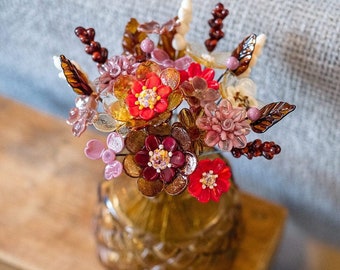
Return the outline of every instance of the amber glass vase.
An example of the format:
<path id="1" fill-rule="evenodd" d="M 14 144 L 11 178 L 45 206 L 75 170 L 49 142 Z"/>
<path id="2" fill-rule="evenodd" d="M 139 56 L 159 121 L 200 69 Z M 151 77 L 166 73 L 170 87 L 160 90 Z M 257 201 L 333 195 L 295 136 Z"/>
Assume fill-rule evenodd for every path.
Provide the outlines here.
<path id="1" fill-rule="evenodd" d="M 107 268 L 116 270 L 153 269 L 229 269 L 235 255 L 242 225 L 240 218 L 240 208 L 238 191 L 233 183 L 229 192 L 222 195 L 220 202 L 201 203 L 184 191 L 181 195 L 173 196 L 162 193 L 158 197 L 151 198 L 143 196 L 137 189 L 136 179 L 130 178 L 124 175 L 110 182 L 104 182 L 100 184 L 98 213 L 96 217 L 96 237 L 98 245 L 98 254 L 101 261 Z"/>

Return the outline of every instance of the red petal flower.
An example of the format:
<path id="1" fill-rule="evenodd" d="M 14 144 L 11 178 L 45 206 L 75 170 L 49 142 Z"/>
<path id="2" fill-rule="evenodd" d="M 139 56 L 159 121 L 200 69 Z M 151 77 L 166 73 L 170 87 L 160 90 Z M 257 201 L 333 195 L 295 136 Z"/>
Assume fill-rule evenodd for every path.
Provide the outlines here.
<path id="1" fill-rule="evenodd" d="M 195 197 L 201 202 L 207 202 L 211 200 L 218 201 L 223 193 L 228 191 L 230 187 L 230 182 L 231 172 L 229 167 L 225 163 L 222 159 L 218 158 L 212 160 L 203 160 L 199 161 L 198 165 L 195 171 L 189 176 L 189 180 L 188 191 L 191 195 Z"/>
<path id="2" fill-rule="evenodd" d="M 215 73 L 214 69 L 209 68 L 205 68 L 202 72 L 201 65 L 195 62 L 194 62 L 192 63 L 191 63 L 188 69 L 188 76 L 189 78 L 193 78 L 196 76 L 204 79 L 207 83 L 209 88 L 217 90 L 219 89 L 219 83 L 215 80 L 214 79 Z"/>
<path id="3" fill-rule="evenodd" d="M 197 165 L 197 157 L 193 154 L 187 151 L 183 152 L 183 150 L 176 139 L 170 135 L 164 137 L 153 135 L 149 135 L 144 139 L 144 144 L 139 151 L 135 151 L 134 160 L 134 164 L 138 167 L 134 170 L 139 172 L 132 177 L 139 177 L 144 184 L 150 181 L 158 182 L 157 181 L 163 182 L 166 187 L 167 187 L 166 192 L 171 195 L 178 194 L 177 192 L 182 192 L 188 183 L 187 175 L 193 172 Z M 128 161 L 125 165 L 132 165 Z M 132 140 L 128 136 L 127 140 Z"/>
<path id="4" fill-rule="evenodd" d="M 162 113 L 166 111 L 168 107 L 168 103 L 167 99 L 170 94 L 172 90 L 169 86 L 162 84 L 161 78 L 155 73 L 151 72 L 146 75 L 146 79 L 134 82 L 132 87 L 126 97 L 125 102 L 128 107 L 130 113 L 133 118 L 142 119 L 147 121 Z"/>

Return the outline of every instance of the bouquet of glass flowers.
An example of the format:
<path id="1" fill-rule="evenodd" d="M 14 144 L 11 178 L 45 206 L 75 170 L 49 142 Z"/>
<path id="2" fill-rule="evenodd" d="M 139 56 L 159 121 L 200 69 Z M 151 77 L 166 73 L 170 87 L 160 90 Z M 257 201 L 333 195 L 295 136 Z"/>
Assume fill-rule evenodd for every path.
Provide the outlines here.
<path id="1" fill-rule="evenodd" d="M 201 202 L 218 201 L 222 193 L 227 192 L 230 186 L 231 170 L 222 158 L 212 160 L 202 158 L 212 149 L 222 152 L 228 151 L 237 158 L 243 155 L 250 158 L 261 156 L 270 159 L 280 152 L 280 146 L 273 142 L 262 142 L 259 138 L 251 142 L 246 141 L 249 132 L 262 133 L 295 109 L 295 106 L 282 101 L 270 103 L 259 108 L 259 103 L 255 97 L 256 84 L 249 78 L 250 69 L 255 63 L 265 42 L 265 36 L 252 34 L 248 36 L 231 52 L 215 52 L 215 47 L 223 36 L 223 21 L 229 13 L 220 2 L 212 10 L 212 18 L 207 22 L 210 28 L 209 37 L 202 45 L 188 42 L 185 38 L 192 18 L 192 4 L 190 0 L 184 0 L 176 16 L 162 25 L 154 21 L 140 24 L 134 17 L 126 25 L 122 44 L 123 54 L 108 57 L 108 50 L 94 40 L 95 32 L 92 28 L 77 27 L 74 32 L 85 46 L 85 50 L 98 65 L 99 77 L 91 82 L 79 66 L 62 55 L 57 59 L 62 70 L 62 74 L 77 95 L 74 108 L 70 112 L 67 123 L 73 126 L 73 134 L 80 137 L 88 125 L 92 125 L 98 130 L 107 134 L 106 143 L 96 139 L 90 140 L 85 147 L 85 155 L 91 159 L 101 159 L 105 164 L 105 178 L 109 180 L 119 176 L 123 171 L 129 176 L 137 179 L 138 188 L 142 194 L 152 197 L 163 191 L 171 195 L 177 195 L 186 190 Z M 220 73 L 217 79 L 216 70 Z"/>

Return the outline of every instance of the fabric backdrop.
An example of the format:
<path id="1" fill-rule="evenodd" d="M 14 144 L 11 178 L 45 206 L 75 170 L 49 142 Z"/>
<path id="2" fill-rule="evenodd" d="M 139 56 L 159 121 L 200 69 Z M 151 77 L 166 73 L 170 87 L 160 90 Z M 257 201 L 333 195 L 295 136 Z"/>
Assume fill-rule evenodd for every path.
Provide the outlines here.
<path id="1" fill-rule="evenodd" d="M 282 204 L 289 209 L 289 220 L 278 255 L 273 264 L 273 269 L 306 269 L 307 262 L 306 245 L 311 238 L 340 246 L 340 223 L 339 118 L 340 98 L 339 89 L 340 63 L 339 59 L 340 5 L 338 0 L 286 0 L 258 0 L 250 1 L 223 1 L 231 13 L 224 21 L 225 38 L 219 43 L 217 50 L 230 51 L 249 33 L 266 34 L 267 42 L 256 66 L 252 69 L 251 78 L 256 82 L 259 98 L 265 102 L 284 100 L 297 106 L 296 111 L 266 133 L 261 139 L 275 140 L 282 148 L 282 153 L 271 161 L 263 159 L 248 160 L 244 158 L 236 159 L 230 158 L 235 178 L 242 189 Z M 142 22 L 154 20 L 163 23 L 176 15 L 181 1 L 177 0 L 158 1 L 154 0 L 139 1 L 135 0 L 116 1 L 112 0 L 93 1 L 89 0 L 58 1 L 38 0 L 0 0 L 0 28 L 1 32 L 0 53 L 0 94 L 20 101 L 45 112 L 66 118 L 69 110 L 73 105 L 75 96 L 65 82 L 59 79 L 52 61 L 52 55 L 65 54 L 68 58 L 76 60 L 93 80 L 97 75 L 96 66 L 83 50 L 83 46 L 73 33 L 75 26 L 93 27 L 96 31 L 96 40 L 109 49 L 110 56 L 121 53 L 121 43 L 124 27 L 131 16 Z M 215 2 L 204 0 L 193 0 L 194 14 L 190 33 L 187 37 L 190 41 L 203 42 L 208 36 L 209 29 L 207 22 Z"/>

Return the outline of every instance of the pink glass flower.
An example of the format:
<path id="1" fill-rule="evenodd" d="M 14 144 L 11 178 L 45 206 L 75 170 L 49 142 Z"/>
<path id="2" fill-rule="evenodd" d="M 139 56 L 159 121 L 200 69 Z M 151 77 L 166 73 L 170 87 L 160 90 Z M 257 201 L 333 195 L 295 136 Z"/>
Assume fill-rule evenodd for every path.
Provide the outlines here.
<path id="1" fill-rule="evenodd" d="M 222 159 L 218 158 L 212 160 L 207 159 L 205 160 L 200 160 L 196 169 L 189 177 L 188 192 L 193 196 L 197 198 L 199 202 L 205 203 L 211 200 L 215 201 L 219 201 L 222 194 L 228 191 L 230 187 L 231 170 L 225 163 Z"/>
<path id="2" fill-rule="evenodd" d="M 189 80 L 191 77 L 191 79 L 195 77 L 196 76 L 200 77 L 206 80 L 209 88 L 217 90 L 219 89 L 219 83 L 215 80 L 214 79 L 215 73 L 214 69 L 209 68 L 205 68 L 203 71 L 199 63 L 194 62 L 190 64 L 190 65 L 187 72 L 188 72 Z"/>
<path id="3" fill-rule="evenodd" d="M 98 105 L 97 100 L 97 96 L 95 95 L 91 95 L 89 96 L 85 95 L 81 95 L 76 97 L 75 103 L 75 107 L 70 110 L 68 119 L 66 120 L 67 124 L 72 125 L 72 131 L 74 135 L 79 137 L 86 129 L 88 125 L 92 124 L 94 119 L 97 114 L 96 110 Z"/>
<path id="4" fill-rule="evenodd" d="M 187 70 L 191 63 L 192 63 L 192 59 L 188 56 L 184 56 L 175 60 L 170 59 L 170 57 L 164 50 L 157 48 L 155 48 L 151 53 L 151 60 L 155 62 L 163 68 L 165 68 L 172 67 L 177 69 L 178 70 Z"/>
<path id="5" fill-rule="evenodd" d="M 207 146 L 212 147 L 216 145 L 223 150 L 230 151 L 233 147 L 242 148 L 246 146 L 247 142 L 246 136 L 250 131 L 250 122 L 247 118 L 247 113 L 245 109 L 237 107 L 233 108 L 232 104 L 224 98 L 219 105 L 212 103 L 207 104 L 204 108 L 205 114 L 197 118 L 196 123 L 199 128 L 206 131 L 205 139 L 204 140 Z"/>
<path id="6" fill-rule="evenodd" d="M 126 103 L 128 106 L 129 111 L 132 116 L 137 119 L 150 120 L 156 115 L 165 112 L 168 106 L 168 101 L 167 99 L 172 90 L 169 86 L 163 84 L 159 76 L 154 73 L 150 72 L 145 80 L 138 80 L 134 82 L 133 86 L 128 95 L 126 99 Z"/>
<path id="7" fill-rule="evenodd" d="M 95 139 L 89 140 L 84 150 L 85 155 L 90 159 L 96 160 L 101 159 L 106 164 L 104 174 L 105 179 L 110 180 L 113 178 L 117 177 L 122 173 L 123 169 L 122 163 L 116 159 L 116 154 L 122 151 L 124 147 L 124 140 L 122 136 L 116 132 L 112 132 L 107 136 L 107 140 L 106 142 L 107 146 L 99 140 Z"/>
<path id="8" fill-rule="evenodd" d="M 184 81 L 180 86 L 180 88 L 185 97 L 186 100 L 192 109 L 194 110 L 200 107 L 204 107 L 205 105 L 209 103 L 214 102 L 220 98 L 221 96 L 219 92 L 214 89 L 210 88 L 208 88 L 208 84 L 206 80 L 203 78 L 196 76 L 189 81 Z"/>
<path id="9" fill-rule="evenodd" d="M 112 92 L 113 88 L 113 84 L 119 75 L 127 75 L 134 74 L 139 64 L 133 55 L 127 55 L 129 56 L 121 55 L 117 55 L 110 58 L 103 64 L 98 67 L 100 75 L 96 81 L 98 92 L 101 93 L 104 91 Z"/>

